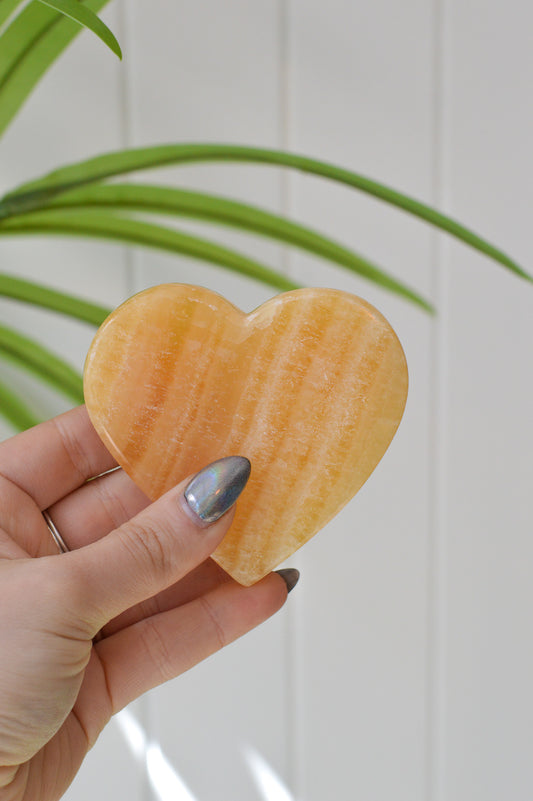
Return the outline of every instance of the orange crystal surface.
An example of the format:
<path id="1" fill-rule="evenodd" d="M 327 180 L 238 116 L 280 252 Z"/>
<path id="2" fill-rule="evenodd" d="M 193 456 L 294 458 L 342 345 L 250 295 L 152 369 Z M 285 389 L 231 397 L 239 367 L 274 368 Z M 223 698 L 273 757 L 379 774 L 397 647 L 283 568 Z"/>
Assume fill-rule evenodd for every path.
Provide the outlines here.
<path id="1" fill-rule="evenodd" d="M 84 379 L 86 404 L 92 421 L 104 443 L 135 482 L 152 500 L 219 457 L 244 454 L 252 463 L 251 477 L 237 504 L 234 523 L 212 557 L 241 584 L 250 585 L 271 571 L 323 527 L 361 487 L 385 452 L 399 424 L 406 400 L 408 380 L 405 357 L 394 331 L 380 313 L 358 297 L 336 290 L 310 288 L 280 294 L 248 315 L 206 288 L 170 283 L 149 289 L 124 302 L 100 327 L 87 356 Z"/>

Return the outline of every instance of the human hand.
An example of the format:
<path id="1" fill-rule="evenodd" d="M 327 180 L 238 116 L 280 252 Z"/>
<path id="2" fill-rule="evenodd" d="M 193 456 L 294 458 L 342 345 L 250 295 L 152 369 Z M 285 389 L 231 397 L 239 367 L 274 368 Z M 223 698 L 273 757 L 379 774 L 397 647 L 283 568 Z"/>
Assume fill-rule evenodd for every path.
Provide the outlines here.
<path id="1" fill-rule="evenodd" d="M 250 588 L 240 587 L 209 558 L 232 523 L 231 509 L 210 524 L 201 519 L 183 499 L 187 480 L 151 504 L 121 469 L 101 475 L 116 466 L 95 432 L 83 406 L 0 444 L 0 801 L 52 801 L 61 797 L 74 777 L 84 757 L 111 716 L 147 690 L 183 672 L 269 617 L 282 606 L 297 577 L 297 571 L 274 572 Z M 47 509 L 70 551 L 60 556 L 42 514 Z M 233 489 L 236 494 L 247 480 L 240 465 L 233 459 Z M 206 494 L 205 477 L 201 488 L 208 504 L 214 497 Z"/>

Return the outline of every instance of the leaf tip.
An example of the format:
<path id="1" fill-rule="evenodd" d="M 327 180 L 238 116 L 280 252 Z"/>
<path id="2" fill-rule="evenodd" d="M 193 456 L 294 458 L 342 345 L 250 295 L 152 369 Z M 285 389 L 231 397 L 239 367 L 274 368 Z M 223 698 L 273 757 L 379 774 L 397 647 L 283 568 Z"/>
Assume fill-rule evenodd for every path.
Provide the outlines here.
<path id="1" fill-rule="evenodd" d="M 111 48 L 114 54 L 118 57 L 120 61 L 123 61 L 123 54 L 120 46 L 117 40 L 115 39 Z"/>

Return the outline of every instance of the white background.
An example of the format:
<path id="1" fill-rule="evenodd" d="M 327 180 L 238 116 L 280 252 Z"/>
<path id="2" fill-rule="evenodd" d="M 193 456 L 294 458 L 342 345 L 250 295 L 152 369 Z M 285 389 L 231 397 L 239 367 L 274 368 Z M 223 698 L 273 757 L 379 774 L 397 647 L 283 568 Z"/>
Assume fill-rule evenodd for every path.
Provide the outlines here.
<path id="1" fill-rule="evenodd" d="M 326 182 L 268 168 L 207 165 L 162 171 L 139 178 L 201 188 L 256 203 L 317 227 L 380 264 L 433 300 L 439 312 L 435 318 L 365 282 L 316 260 L 253 238 L 209 228 L 208 235 L 239 247 L 307 284 L 339 287 L 368 298 L 389 318 L 403 342 L 410 368 L 410 396 L 403 424 L 385 459 L 357 497 L 330 526 L 290 560 L 303 574 L 285 609 L 274 620 L 193 671 L 145 697 L 129 711 L 158 749 L 148 750 L 150 773 L 123 736 L 130 719 L 111 722 L 67 796 L 68 801 L 182 801 L 502 801 L 529 801 L 533 796 L 532 502 L 533 460 L 532 394 L 533 288 L 483 257 L 374 200 Z M 175 141 L 215 141 L 281 147 L 347 166 L 438 206 L 494 241 L 532 271 L 533 10 L 525 0 L 246 0 L 194 2 L 115 0 L 102 15 L 120 39 L 125 55 L 122 65 L 91 35 L 85 32 L 50 72 L 1 143 L 1 190 L 66 163 L 114 148 Z M 249 310 L 273 294 L 265 287 L 189 260 L 89 241 L 6 238 L 0 242 L 1 270 L 47 282 L 112 306 L 144 286 L 173 280 L 204 284 Z M 1 319 L 33 332 L 80 368 L 93 332 L 87 327 L 3 301 Z M 65 402 L 1 366 L 34 408 L 50 415 L 66 407 Z M 276 775 L 269 790 L 255 783 L 250 747 Z"/>

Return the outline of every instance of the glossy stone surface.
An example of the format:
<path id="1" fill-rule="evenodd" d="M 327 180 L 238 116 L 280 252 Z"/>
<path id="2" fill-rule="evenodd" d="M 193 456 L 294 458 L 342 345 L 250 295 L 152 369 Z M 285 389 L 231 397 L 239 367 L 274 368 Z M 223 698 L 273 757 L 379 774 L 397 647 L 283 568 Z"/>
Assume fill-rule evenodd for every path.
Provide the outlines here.
<path id="1" fill-rule="evenodd" d="M 90 417 L 106 446 L 137 484 L 153 499 L 216 459 L 233 455 L 246 456 L 252 463 L 251 477 L 237 504 L 235 520 L 213 558 L 240 583 L 250 585 L 268 573 L 323 527 L 361 487 L 385 452 L 400 422 L 406 400 L 408 380 L 405 358 L 398 339 L 383 316 L 363 300 L 343 292 L 324 289 L 303 289 L 279 295 L 247 316 L 216 293 L 191 285 L 169 284 L 147 289 L 124 303 L 101 325 L 88 354 L 85 369 L 85 398 Z"/>

